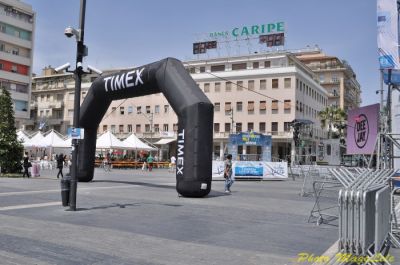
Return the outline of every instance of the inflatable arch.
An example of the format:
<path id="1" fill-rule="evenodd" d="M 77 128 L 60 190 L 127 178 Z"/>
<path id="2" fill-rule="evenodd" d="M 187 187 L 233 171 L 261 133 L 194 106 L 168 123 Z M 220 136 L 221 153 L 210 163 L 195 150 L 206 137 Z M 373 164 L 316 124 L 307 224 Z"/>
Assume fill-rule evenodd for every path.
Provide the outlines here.
<path id="1" fill-rule="evenodd" d="M 163 93 L 178 117 L 177 155 L 176 172 L 176 191 L 183 196 L 192 197 L 202 197 L 208 194 L 211 188 L 212 162 L 213 116 L 213 105 L 197 85 L 179 60 L 171 58 L 166 59 L 130 70 L 98 78 L 93 82 L 81 106 L 79 126 L 85 129 L 85 138 L 79 145 L 77 179 L 82 182 L 87 182 L 93 180 L 97 130 L 98 126 L 112 101 L 122 99 L 159 93 Z"/>

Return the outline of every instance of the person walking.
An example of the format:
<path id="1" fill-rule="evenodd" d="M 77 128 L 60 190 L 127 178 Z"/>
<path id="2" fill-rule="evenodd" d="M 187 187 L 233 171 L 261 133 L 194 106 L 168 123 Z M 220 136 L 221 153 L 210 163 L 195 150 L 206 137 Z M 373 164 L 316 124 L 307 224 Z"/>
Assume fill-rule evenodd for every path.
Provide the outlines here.
<path id="1" fill-rule="evenodd" d="M 57 156 L 56 155 L 57 167 L 59 170 L 59 171 L 57 175 L 57 177 L 58 179 L 60 174 L 63 179 L 63 172 L 62 172 L 66 156 L 65 157 L 62 153 Z"/>
<path id="2" fill-rule="evenodd" d="M 225 161 L 224 162 L 224 169 L 225 187 L 225 193 L 230 193 L 231 191 L 230 189 L 232 185 L 234 182 L 234 180 L 232 176 L 232 155 L 230 154 L 228 154 Z"/>
<path id="3" fill-rule="evenodd" d="M 147 159 L 148 166 L 148 170 L 151 171 L 152 171 L 153 163 L 154 159 L 150 153 Z"/>
<path id="4" fill-rule="evenodd" d="M 170 172 L 174 172 L 175 171 L 176 161 L 176 160 L 175 156 L 171 156 L 170 161 L 170 165 L 169 170 Z"/>
<path id="5" fill-rule="evenodd" d="M 23 158 L 23 166 L 24 170 L 23 177 L 24 179 L 26 174 L 27 178 L 31 177 L 29 176 L 29 172 L 28 170 L 30 166 L 31 168 L 31 164 L 29 160 L 28 154 L 26 151 Z"/>

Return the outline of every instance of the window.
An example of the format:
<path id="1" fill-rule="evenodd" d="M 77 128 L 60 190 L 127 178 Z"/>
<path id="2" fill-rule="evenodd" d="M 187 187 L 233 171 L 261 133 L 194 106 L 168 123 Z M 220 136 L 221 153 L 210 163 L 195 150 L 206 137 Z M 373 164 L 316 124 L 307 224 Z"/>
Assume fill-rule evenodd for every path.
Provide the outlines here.
<path id="1" fill-rule="evenodd" d="M 271 129 L 272 135 L 276 135 L 278 131 L 278 122 L 272 122 L 271 125 Z"/>
<path id="2" fill-rule="evenodd" d="M 220 82 L 216 82 L 215 85 L 215 92 L 220 92 L 221 83 Z"/>
<path id="3" fill-rule="evenodd" d="M 242 110 L 242 102 L 236 102 L 236 110 L 237 112 L 241 112 Z"/>
<path id="4" fill-rule="evenodd" d="M 237 81 L 236 85 L 237 83 L 237 91 L 242 91 L 243 89 L 243 81 Z"/>
<path id="5" fill-rule="evenodd" d="M 254 123 L 252 122 L 248 122 L 247 125 L 247 131 L 253 131 L 254 129 Z"/>
<path id="6" fill-rule="evenodd" d="M 206 67 L 202 66 L 200 68 L 200 73 L 204 73 L 205 72 L 205 68 Z"/>
<path id="7" fill-rule="evenodd" d="M 248 112 L 254 112 L 254 101 L 248 101 Z"/>
<path id="8" fill-rule="evenodd" d="M 11 72 L 17 73 L 17 65 L 12 65 L 11 70 Z"/>
<path id="9" fill-rule="evenodd" d="M 274 79 L 276 78 L 272 79 L 272 88 L 274 89 L 278 89 L 279 87 L 279 79 Z"/>
<path id="10" fill-rule="evenodd" d="M 238 122 L 237 124 L 236 122 L 236 132 L 242 132 L 242 123 Z"/>
<path id="11" fill-rule="evenodd" d="M 271 66 L 271 61 L 265 61 L 264 64 L 265 69 L 266 68 L 270 68 Z"/>
<path id="12" fill-rule="evenodd" d="M 147 133 L 151 131 L 150 124 L 145 124 L 145 132 L 147 132 Z"/>
<path id="13" fill-rule="evenodd" d="M 236 64 L 232 64 L 232 70 L 240 70 L 247 69 L 247 63 L 238 63 Z"/>
<path id="14" fill-rule="evenodd" d="M 146 106 L 146 113 L 149 114 L 151 113 L 151 107 L 150 106 Z"/>
<path id="15" fill-rule="evenodd" d="M 15 55 L 19 55 L 19 48 L 15 48 L 15 46 L 12 50 L 12 54 Z"/>
<path id="16" fill-rule="evenodd" d="M 57 94 L 56 99 L 57 97 L 57 101 L 63 101 L 64 97 L 64 95 L 62 94 Z"/>
<path id="17" fill-rule="evenodd" d="M 125 113 L 124 108 L 125 107 L 120 107 L 120 114 L 123 115 L 124 115 L 124 111 Z"/>
<path id="18" fill-rule="evenodd" d="M 163 131 L 168 131 L 168 124 L 163 124 Z"/>
<path id="19" fill-rule="evenodd" d="M 227 92 L 231 92 L 232 88 L 232 83 L 228 81 L 228 82 L 225 83 L 225 91 Z"/>
<path id="20" fill-rule="evenodd" d="M 161 113 L 160 112 L 160 106 L 159 105 L 155 105 L 155 111 L 153 111 L 157 114 Z"/>
<path id="21" fill-rule="evenodd" d="M 225 71 L 225 65 L 214 65 L 212 66 L 211 67 L 211 72 Z"/>
<path id="22" fill-rule="evenodd" d="M 46 110 L 46 117 L 49 117 L 50 115 L 50 110 Z"/>
<path id="23" fill-rule="evenodd" d="M 169 111 L 169 105 L 164 105 L 164 113 L 168 113 Z"/>
<path id="24" fill-rule="evenodd" d="M 255 69 L 259 68 L 259 62 L 253 62 L 253 69 Z"/>
<path id="25" fill-rule="evenodd" d="M 214 132 L 218 133 L 220 130 L 220 124 L 218 123 L 214 123 Z"/>
<path id="26" fill-rule="evenodd" d="M 128 106 L 128 114 L 134 113 L 133 112 L 133 107 L 132 106 Z"/>
<path id="27" fill-rule="evenodd" d="M 173 131 L 176 132 L 178 131 L 178 124 L 173 124 Z"/>
<path id="28" fill-rule="evenodd" d="M 136 126 L 136 132 L 139 133 L 141 132 L 141 126 L 142 125 L 138 124 Z"/>
<path id="29" fill-rule="evenodd" d="M 320 74 L 319 77 L 320 82 L 323 83 L 325 82 L 325 78 L 324 74 Z"/>
<path id="30" fill-rule="evenodd" d="M 111 125 L 111 132 L 114 133 L 115 133 L 115 125 Z"/>
<path id="31" fill-rule="evenodd" d="M 266 132 L 266 123 L 264 122 L 260 122 L 259 125 L 259 132 L 264 133 Z"/>
<path id="32" fill-rule="evenodd" d="M 291 88 L 291 80 L 293 79 L 289 78 L 284 78 L 284 88 Z"/>
<path id="33" fill-rule="evenodd" d="M 141 106 L 138 106 L 137 109 L 137 114 L 141 114 L 142 113 L 141 110 Z"/>
<path id="34" fill-rule="evenodd" d="M 74 94 L 75 93 L 72 92 L 68 93 L 68 100 L 74 100 Z M 44 95 L 41 95 L 42 100 L 43 102 Z"/>
<path id="35" fill-rule="evenodd" d="M 291 111 L 291 100 L 284 100 L 284 109 L 285 113 L 290 113 Z"/>
<path id="36" fill-rule="evenodd" d="M 278 100 L 272 100 L 271 109 L 273 114 L 279 113 L 278 112 Z"/>
<path id="37" fill-rule="evenodd" d="M 154 132 L 159 132 L 160 130 L 159 124 L 154 124 Z"/>
<path id="38" fill-rule="evenodd" d="M 286 132 L 290 132 L 290 126 L 291 128 L 290 123 L 291 122 L 284 122 L 284 131 Z"/>
<path id="39" fill-rule="evenodd" d="M 219 112 L 220 110 L 220 103 L 218 102 L 217 101 L 214 105 L 214 110 L 215 112 Z"/>
<path id="40" fill-rule="evenodd" d="M 330 156 L 331 156 L 331 145 L 329 144 L 327 144 L 327 150 L 326 148 L 327 152 L 327 155 Z"/>
<path id="41" fill-rule="evenodd" d="M 260 101 L 260 114 L 265 114 L 266 112 L 266 101 Z"/>
<path id="42" fill-rule="evenodd" d="M 204 86 L 204 92 L 206 93 L 210 92 L 210 84 L 209 83 L 205 83 Z"/>
<path id="43" fill-rule="evenodd" d="M 123 133 L 124 131 L 124 125 L 119 125 L 119 133 Z"/>
<path id="44" fill-rule="evenodd" d="M 260 80 L 260 90 L 265 90 L 266 88 L 266 80 Z"/>
<path id="45" fill-rule="evenodd" d="M 332 82 L 335 83 L 339 83 L 338 75 L 336 74 L 332 74 Z"/>
<path id="46" fill-rule="evenodd" d="M 132 126 L 133 125 L 129 124 L 127 126 L 127 130 L 130 134 L 132 131 Z"/>
<path id="47" fill-rule="evenodd" d="M 107 131 L 107 125 L 103 125 L 103 132 Z"/>
<path id="48" fill-rule="evenodd" d="M 249 80 L 248 83 L 248 89 L 250 90 L 254 90 L 254 80 Z"/>
<path id="49" fill-rule="evenodd" d="M 225 123 L 225 132 L 230 132 L 231 130 L 231 124 L 229 123 Z"/>
<path id="50" fill-rule="evenodd" d="M 14 106 L 16 111 L 22 111 L 26 112 L 28 108 L 28 102 L 26 101 L 19 100 L 15 100 L 14 102 Z"/>
<path id="51" fill-rule="evenodd" d="M 225 112 L 230 112 L 231 110 L 231 102 L 225 102 Z"/>

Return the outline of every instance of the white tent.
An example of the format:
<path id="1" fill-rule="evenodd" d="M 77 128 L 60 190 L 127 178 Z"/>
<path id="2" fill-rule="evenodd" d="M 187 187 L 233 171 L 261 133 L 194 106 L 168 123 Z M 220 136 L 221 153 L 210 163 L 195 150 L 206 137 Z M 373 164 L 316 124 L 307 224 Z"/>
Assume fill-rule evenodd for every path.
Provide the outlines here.
<path id="1" fill-rule="evenodd" d="M 121 141 L 115 136 L 110 132 L 108 131 L 104 133 L 99 137 L 97 138 L 96 145 L 96 149 L 135 149 Z"/>
<path id="2" fill-rule="evenodd" d="M 38 144 L 38 146 L 43 147 L 57 148 L 61 148 L 66 147 L 64 139 L 62 138 L 60 134 L 53 130 L 51 130 Z"/>
<path id="3" fill-rule="evenodd" d="M 38 144 L 40 144 L 40 143 L 44 138 L 43 134 L 39 131 L 25 144 L 24 143 L 24 147 L 44 147 Z"/>
<path id="4" fill-rule="evenodd" d="M 122 142 L 131 147 L 131 149 L 143 150 L 150 151 L 156 151 L 157 149 L 158 148 L 154 148 L 142 142 L 135 134 L 132 134 Z"/>
<path id="5" fill-rule="evenodd" d="M 17 139 L 23 142 L 24 143 L 22 143 L 24 147 L 29 147 L 30 145 L 31 140 L 27 134 L 23 131 L 22 130 L 18 130 L 17 133 Z"/>

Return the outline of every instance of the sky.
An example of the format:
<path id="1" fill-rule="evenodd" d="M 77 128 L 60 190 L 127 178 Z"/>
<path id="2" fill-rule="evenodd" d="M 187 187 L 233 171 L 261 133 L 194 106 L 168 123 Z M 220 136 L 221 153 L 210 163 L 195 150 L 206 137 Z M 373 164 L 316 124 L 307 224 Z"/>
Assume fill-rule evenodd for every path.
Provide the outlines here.
<path id="1" fill-rule="evenodd" d="M 377 45 L 376 8 L 376 0 L 305 0 L 301 1 L 291 0 L 254 0 L 240 1 L 204 0 L 200 1 L 182 0 L 157 0 L 149 1 L 127 0 L 87 0 L 86 7 L 85 32 L 84 43 L 89 47 L 89 54 L 84 59 L 84 65 L 88 64 L 100 69 L 107 69 L 139 66 L 168 57 L 174 57 L 184 61 L 197 58 L 192 54 L 192 43 L 200 40 L 210 32 L 229 30 L 238 27 L 265 24 L 282 21 L 285 23 L 285 49 L 292 50 L 318 45 L 324 53 L 346 60 L 352 67 L 362 88 L 362 106 L 379 102 L 379 96 L 375 93 L 380 87 L 380 80 Z M 43 68 L 50 65 L 56 67 L 69 62 L 74 65 L 76 53 L 76 43 L 73 38 L 69 39 L 65 37 L 64 30 L 68 25 L 79 29 L 79 14 L 80 0 L 21 0 L 30 4 L 36 13 L 36 25 L 33 72 L 40 75 Z M 239 48 L 233 45 L 233 56 L 239 49 L 242 54 L 249 48 L 244 46 Z M 258 47 L 252 47 L 252 53 Z"/>

